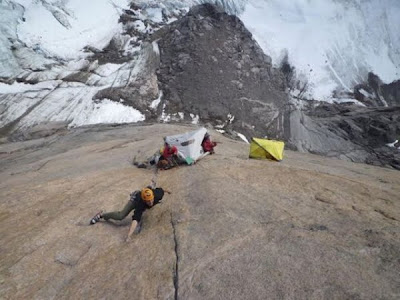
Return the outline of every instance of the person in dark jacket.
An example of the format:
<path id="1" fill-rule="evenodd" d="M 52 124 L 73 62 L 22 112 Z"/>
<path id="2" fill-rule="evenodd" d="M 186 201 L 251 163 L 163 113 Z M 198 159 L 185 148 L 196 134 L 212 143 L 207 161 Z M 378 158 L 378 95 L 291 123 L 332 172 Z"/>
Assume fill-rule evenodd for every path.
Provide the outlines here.
<path id="1" fill-rule="evenodd" d="M 129 201 L 121 211 L 116 211 L 107 213 L 99 212 L 91 219 L 90 224 L 94 224 L 102 219 L 107 220 L 111 219 L 116 220 L 122 220 L 134 209 L 134 213 L 132 217 L 132 223 L 129 230 L 127 240 L 125 241 L 129 241 L 134 231 L 139 231 L 141 222 L 142 215 L 144 211 L 151 208 L 162 200 L 165 192 L 169 194 L 172 192 L 159 188 L 152 188 L 150 186 L 136 191 L 131 193 Z"/>

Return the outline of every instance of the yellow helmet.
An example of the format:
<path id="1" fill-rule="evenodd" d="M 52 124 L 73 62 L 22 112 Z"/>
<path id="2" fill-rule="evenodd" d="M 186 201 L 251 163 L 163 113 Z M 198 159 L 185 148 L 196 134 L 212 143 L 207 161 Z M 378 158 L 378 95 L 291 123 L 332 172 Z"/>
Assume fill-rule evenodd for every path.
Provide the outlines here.
<path id="1" fill-rule="evenodd" d="M 143 201 L 147 201 L 146 202 L 154 200 L 154 195 L 153 191 L 149 188 L 143 188 L 141 191 L 141 199 L 142 197 Z"/>

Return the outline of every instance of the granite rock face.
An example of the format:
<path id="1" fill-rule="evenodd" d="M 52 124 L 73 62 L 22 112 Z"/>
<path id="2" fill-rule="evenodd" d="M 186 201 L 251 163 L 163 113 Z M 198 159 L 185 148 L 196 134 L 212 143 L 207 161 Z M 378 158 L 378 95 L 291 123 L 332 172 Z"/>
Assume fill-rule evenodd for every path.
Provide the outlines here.
<path id="1" fill-rule="evenodd" d="M 362 107 L 352 104 L 328 104 L 322 103 L 304 102 L 302 109 L 293 109 L 290 114 L 290 138 L 288 142 L 289 146 L 297 150 L 304 152 L 309 152 L 332 157 L 336 157 L 357 162 L 361 162 L 400 169 L 400 150 L 396 147 L 386 146 L 400 138 L 400 106 L 388 107 Z"/>
<path id="2" fill-rule="evenodd" d="M 191 114 L 198 115 L 203 122 L 209 122 L 215 125 L 225 125 L 234 121 L 230 127 L 250 136 L 262 134 L 277 138 L 285 138 L 284 118 L 288 103 L 288 97 L 283 72 L 271 66 L 271 58 L 264 54 L 249 32 L 238 18 L 219 10 L 216 6 L 206 4 L 193 8 L 186 16 L 164 28 L 154 35 L 158 42 L 160 49 L 160 66 L 158 73 L 159 86 L 163 93 L 165 112 L 183 112 L 188 120 Z"/>
<path id="3" fill-rule="evenodd" d="M 288 74 L 293 71 L 290 65 L 277 69 L 272 66 L 270 58 L 265 55 L 238 18 L 227 14 L 212 5 L 208 4 L 194 7 L 187 15 L 156 32 L 152 38 L 157 41 L 160 48 L 160 66 L 157 72 L 159 87 L 163 92 L 163 114 L 181 114 L 183 120 L 190 120 L 194 115 L 198 115 L 201 121 L 224 129 L 231 136 L 236 136 L 236 132 L 242 133 L 249 139 L 254 136 L 285 140 L 291 149 L 354 161 L 396 168 L 400 167 L 400 151 L 396 148 L 389 148 L 385 145 L 393 142 L 400 137 L 400 126 L 397 84 L 385 85 L 371 73 L 368 81 L 371 98 L 363 97 L 369 93 L 363 90 L 360 94 L 366 107 L 347 103 L 343 104 L 299 100 L 289 97 L 288 89 L 289 85 Z"/>
<path id="4" fill-rule="evenodd" d="M 211 130 L 213 138 L 217 141 L 216 154 L 207 156 L 192 166 L 183 166 L 156 174 L 151 170 L 132 167 L 132 157 L 145 158 L 157 151 L 163 136 L 193 130 L 194 126 L 156 124 L 145 126 L 101 126 L 81 128 L 49 135 L 36 133 L 37 139 L 0 145 L 0 298 L 9 299 L 39 298 L 44 299 L 98 298 L 137 299 L 398 299 L 400 295 L 400 229 L 400 175 L 399 171 L 286 150 L 283 162 L 248 160 L 248 144 L 229 139 Z M 119 222 L 102 222 L 89 227 L 89 219 L 100 209 L 108 211 L 121 209 L 128 200 L 130 192 L 149 184 L 152 179 L 172 192 L 163 199 L 162 203 L 145 212 L 142 231 L 129 242 L 125 242 L 131 218 Z"/>

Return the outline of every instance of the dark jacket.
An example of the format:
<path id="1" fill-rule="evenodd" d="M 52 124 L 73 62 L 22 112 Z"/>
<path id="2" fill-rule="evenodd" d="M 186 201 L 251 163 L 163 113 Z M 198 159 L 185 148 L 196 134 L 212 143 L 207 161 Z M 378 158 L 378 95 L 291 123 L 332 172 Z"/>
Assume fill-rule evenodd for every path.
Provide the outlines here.
<path id="1" fill-rule="evenodd" d="M 132 217 L 132 220 L 137 220 L 135 221 L 140 222 L 143 212 L 147 209 L 152 208 L 148 206 L 147 206 L 143 199 L 141 197 L 141 192 L 139 191 L 135 191 L 135 192 L 131 194 L 131 199 L 130 199 L 134 204 L 134 213 Z M 161 188 L 154 188 L 156 189 L 152 189 L 154 194 L 154 202 L 153 206 L 159 203 L 162 199 L 164 195 L 164 190 Z"/>

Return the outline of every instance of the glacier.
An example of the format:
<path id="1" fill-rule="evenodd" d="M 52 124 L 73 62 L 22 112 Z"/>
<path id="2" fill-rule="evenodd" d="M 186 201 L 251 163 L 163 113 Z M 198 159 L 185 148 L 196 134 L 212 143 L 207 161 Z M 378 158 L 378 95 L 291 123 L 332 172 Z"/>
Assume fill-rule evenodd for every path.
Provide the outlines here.
<path id="1" fill-rule="evenodd" d="M 141 73 L 140 69 L 144 64 L 138 59 L 119 65 L 99 65 L 90 61 L 90 55 L 108 45 L 111 39 L 117 37 L 124 45 L 126 53 L 139 53 L 140 47 L 131 45 L 138 39 L 125 36 L 119 19 L 124 10 L 129 8 L 129 0 L 89 0 L 84 2 L 77 0 L 39 0 L 3 0 L 0 4 L 1 15 L 0 28 L 0 125 L 4 126 L 21 117 L 20 128 L 41 122 L 54 121 L 66 121 L 75 126 L 105 122 L 134 122 L 143 120 L 144 116 L 139 111 L 126 107 L 123 100 L 111 104 L 109 99 L 91 100 L 98 90 L 118 84 L 123 84 L 123 80 L 135 80 L 127 75 L 127 69 L 135 65 L 134 74 Z M 270 56 L 275 66 L 280 66 L 285 59 L 295 69 L 296 79 L 308 87 L 302 98 L 325 101 L 353 101 L 349 95 L 354 85 L 365 82 L 368 72 L 372 72 L 388 83 L 400 78 L 400 2 L 395 0 L 340 0 L 330 1 L 308 0 L 254 0 L 240 1 L 169 0 L 163 1 L 135 1 L 135 5 L 141 6 L 140 19 L 132 25 L 144 32 L 152 32 L 146 20 L 161 24 L 164 12 L 171 13 L 168 22 L 172 22 L 180 13 L 199 3 L 210 2 L 222 4 L 230 13 L 237 14 L 266 54 Z M 85 84 L 65 83 L 61 80 L 70 74 L 83 69 L 88 70 L 92 73 Z M 299 90 L 293 89 L 292 96 L 299 96 Z"/>
<path id="2" fill-rule="evenodd" d="M 259 1 L 252 0 L 247 2 L 245 8 L 240 17 L 264 51 L 276 65 L 280 64 L 285 54 L 287 53 L 290 65 L 294 66 L 299 74 L 309 82 L 308 98 L 317 100 L 328 101 L 334 98 L 333 91 L 351 91 L 353 86 L 366 80 L 368 72 L 372 72 L 379 76 L 384 82 L 389 83 L 400 78 L 400 36 L 397 31 L 400 26 L 400 2 L 395 0 L 344 1 L 292 0 L 279 0 Z"/>

